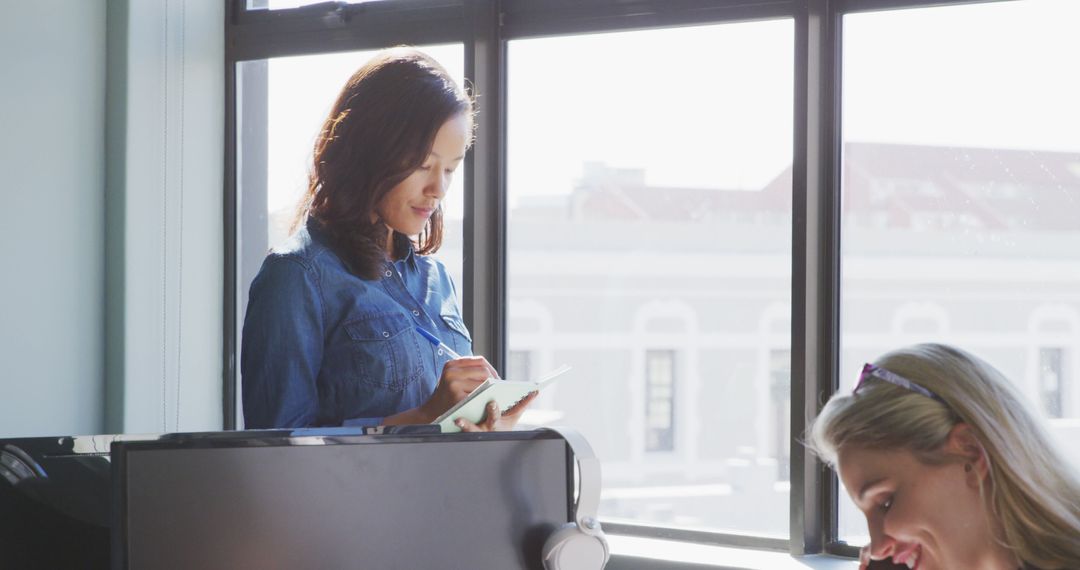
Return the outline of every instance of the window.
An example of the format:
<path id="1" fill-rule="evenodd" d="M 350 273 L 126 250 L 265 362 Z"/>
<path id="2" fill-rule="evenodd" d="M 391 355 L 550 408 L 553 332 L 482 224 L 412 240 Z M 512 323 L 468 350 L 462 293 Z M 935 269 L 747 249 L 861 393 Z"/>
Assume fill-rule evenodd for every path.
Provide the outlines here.
<path id="1" fill-rule="evenodd" d="M 769 397 L 770 416 L 768 424 L 772 432 L 770 439 L 769 453 L 776 461 L 776 481 L 781 485 L 790 479 L 790 456 L 791 434 L 790 422 L 791 414 L 791 378 L 790 367 L 791 357 L 790 350 L 769 350 L 769 357 Z"/>
<path id="2" fill-rule="evenodd" d="M 525 350 L 510 350 L 507 364 L 505 370 L 505 375 L 506 379 L 525 380 L 535 379 L 532 367 L 532 352 Z"/>
<path id="3" fill-rule="evenodd" d="M 1080 453 L 1070 442 L 1076 439 L 1074 431 L 1075 418 L 1079 416 L 1080 395 L 1075 388 L 1072 357 L 1080 348 L 1080 311 L 1075 305 L 1056 302 L 1049 302 L 1035 308 L 1029 317 L 1028 334 L 1034 381 L 1028 388 L 1028 394 L 1048 419 L 1060 420 L 1051 422 L 1052 428 L 1064 443 L 1067 451 L 1072 451 L 1073 457 L 1080 457 Z"/>
<path id="4" fill-rule="evenodd" d="M 1068 417 L 1064 352 L 1028 323 L 1035 308 L 1071 298 L 1080 281 L 1074 270 L 1080 249 L 1080 218 L 1076 217 L 1080 159 L 1080 81 L 1067 72 L 1080 46 L 1072 28 L 1080 13 L 1075 3 L 1036 0 L 850 14 L 844 17 L 842 220 L 841 390 L 851 390 L 862 364 L 892 348 L 924 341 L 943 341 L 971 350 L 994 364 L 1050 418 Z M 856 545 L 866 541 L 865 521 L 841 492 L 840 536 Z M 1055 312 L 1076 311 L 1073 300 Z M 1071 458 L 1080 466 L 1080 453 Z"/>
<path id="5" fill-rule="evenodd" d="M 1064 387 L 1064 376 L 1063 351 L 1060 347 L 1053 348 L 1042 348 L 1039 352 L 1039 399 L 1045 414 L 1051 418 L 1062 418 L 1065 400 Z"/>
<path id="6" fill-rule="evenodd" d="M 756 22 L 510 41 L 507 50 L 508 340 L 511 350 L 537 334 L 519 324 L 524 302 L 545 307 L 551 331 L 538 347 L 552 355 L 552 364 L 573 364 L 573 376 L 559 381 L 557 398 L 536 404 L 537 409 L 562 412 L 560 422 L 580 428 L 605 463 L 601 517 L 629 522 L 785 536 L 788 532 L 788 489 L 778 483 L 772 411 L 764 404 L 772 384 L 770 363 L 758 358 L 768 348 L 755 323 L 774 305 L 790 306 L 792 83 L 793 25 L 789 19 Z M 779 342 L 785 351 L 791 342 L 788 328 Z"/>
<path id="7" fill-rule="evenodd" d="M 233 1 L 227 36 L 236 75 L 235 158 L 239 245 L 226 253 L 237 258 L 234 304 L 224 326 L 235 333 L 247 284 L 273 239 L 269 187 L 301 183 L 312 134 L 275 135 L 292 113 L 329 104 L 296 99 L 283 115 L 275 81 L 293 61 L 316 65 L 361 49 L 401 43 L 438 45 L 436 58 L 477 86 L 481 108 L 472 185 L 451 191 L 454 198 L 473 193 L 457 209 L 456 243 L 440 252 L 459 277 L 463 258 L 471 269 L 458 283 L 479 351 L 504 365 L 504 376 L 535 377 L 565 362 L 575 369 L 540 397 L 528 414 L 528 422 L 574 424 L 590 439 L 605 464 L 600 516 L 608 531 L 805 552 L 851 552 L 865 540 L 865 523 L 790 435 L 834 389 L 850 390 L 862 363 L 900 345 L 932 340 L 956 343 L 989 358 L 1053 419 L 1051 427 L 1062 439 L 1080 412 L 1080 390 L 1071 389 L 1071 358 L 1080 351 L 1080 327 L 1046 328 L 1030 315 L 1077 314 L 1079 235 L 1074 198 L 1080 190 L 1080 78 L 1070 71 L 1080 43 L 1072 28 L 1080 8 L 1073 0 L 970 3 L 929 8 L 926 0 L 811 2 L 778 1 L 522 0 L 298 6 L 307 0 Z M 299 150 L 268 150 L 278 139 L 296 142 Z M 839 529 L 822 524 L 839 510 Z M 329 98 L 341 85 L 327 79 Z M 226 350 L 227 371 L 237 355 Z M 838 118 L 834 93 L 843 94 Z"/>
<path id="8" fill-rule="evenodd" d="M 309 5 L 318 3 L 322 0 L 246 0 L 249 9 L 267 9 L 276 10 L 309 6 Z M 353 4 L 359 4 L 373 2 L 388 1 L 386 0 L 345 0 L 346 3 Z"/>
<path id="9" fill-rule="evenodd" d="M 646 353 L 646 382 L 645 411 L 646 451 L 653 452 L 675 451 L 675 393 L 676 389 L 675 360 L 675 352 L 671 350 L 651 350 Z"/>

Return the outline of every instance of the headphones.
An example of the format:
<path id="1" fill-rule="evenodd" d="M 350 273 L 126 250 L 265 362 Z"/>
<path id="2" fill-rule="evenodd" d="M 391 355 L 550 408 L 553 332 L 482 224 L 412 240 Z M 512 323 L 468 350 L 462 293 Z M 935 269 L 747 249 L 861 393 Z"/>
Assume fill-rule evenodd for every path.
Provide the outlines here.
<path id="1" fill-rule="evenodd" d="M 577 432 L 563 427 L 546 427 L 559 435 L 569 444 L 574 455 L 578 469 L 580 487 L 574 509 L 574 522 L 567 523 L 558 528 L 547 538 L 542 551 L 542 560 L 545 570 L 598 570 L 603 568 L 609 560 L 610 551 L 599 522 L 596 518 L 600 491 L 600 464 L 587 440 Z"/>

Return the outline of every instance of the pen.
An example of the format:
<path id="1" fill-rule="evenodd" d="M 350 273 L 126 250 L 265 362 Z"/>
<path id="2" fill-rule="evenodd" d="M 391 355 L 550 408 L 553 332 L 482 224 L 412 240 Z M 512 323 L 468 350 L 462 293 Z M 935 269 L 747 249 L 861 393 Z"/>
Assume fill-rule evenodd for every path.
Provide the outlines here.
<path id="1" fill-rule="evenodd" d="M 434 345 L 442 350 L 453 359 L 463 358 L 462 357 L 437 337 L 421 327 L 417 326 L 416 331 L 422 336 Z"/>

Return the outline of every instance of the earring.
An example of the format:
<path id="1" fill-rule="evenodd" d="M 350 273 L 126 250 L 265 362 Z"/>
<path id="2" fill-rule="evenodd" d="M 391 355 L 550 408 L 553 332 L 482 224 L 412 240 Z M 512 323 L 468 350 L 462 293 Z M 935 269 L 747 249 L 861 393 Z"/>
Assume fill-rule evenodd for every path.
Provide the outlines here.
<path id="1" fill-rule="evenodd" d="M 965 463 L 964 470 L 966 472 L 971 472 L 972 470 L 972 464 L 968 463 L 966 465 Z"/>

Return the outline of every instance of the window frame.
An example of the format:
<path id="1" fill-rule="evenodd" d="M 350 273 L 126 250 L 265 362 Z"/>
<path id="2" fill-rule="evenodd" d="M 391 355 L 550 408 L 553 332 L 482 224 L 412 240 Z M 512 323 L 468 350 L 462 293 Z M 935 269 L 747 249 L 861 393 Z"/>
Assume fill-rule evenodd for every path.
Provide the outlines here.
<path id="1" fill-rule="evenodd" d="M 507 43 L 514 39 L 790 18 L 794 25 L 791 335 L 791 441 L 800 441 L 805 428 L 838 385 L 839 354 L 841 81 L 842 16 L 867 11 L 997 2 L 1007 0 L 396 0 L 363 4 L 323 3 L 293 9 L 248 9 L 246 0 L 228 0 L 225 19 L 225 143 L 224 208 L 223 429 L 236 429 L 239 415 L 237 397 L 238 271 L 238 180 L 237 113 L 265 113 L 266 92 L 237 85 L 237 63 L 276 57 L 372 49 L 399 44 L 463 43 L 466 76 L 485 103 L 478 108 L 476 140 L 466 159 L 465 192 L 463 313 L 477 349 L 499 369 L 507 362 L 506 300 L 506 244 Z M 788 552 L 793 555 L 825 553 L 856 557 L 859 549 L 838 540 L 838 486 L 836 476 L 802 446 L 793 444 L 790 451 L 790 516 L 789 539 L 631 524 L 603 523 L 608 533 Z M 266 168 L 264 163 L 245 161 L 244 169 Z"/>

